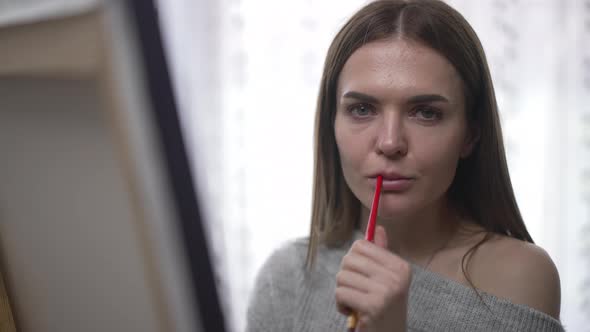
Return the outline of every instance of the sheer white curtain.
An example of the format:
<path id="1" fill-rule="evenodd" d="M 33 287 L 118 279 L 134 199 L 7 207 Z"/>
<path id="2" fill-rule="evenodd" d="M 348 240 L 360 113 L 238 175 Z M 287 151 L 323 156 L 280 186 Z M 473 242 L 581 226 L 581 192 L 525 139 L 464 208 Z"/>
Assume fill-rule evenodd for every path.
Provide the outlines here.
<path id="1" fill-rule="evenodd" d="M 311 198 L 312 152 L 312 132 L 315 101 L 324 57 L 331 39 L 347 17 L 363 4 L 363 0 L 282 1 L 270 0 L 229 0 L 211 1 L 169 0 L 160 1 L 187 137 L 191 139 L 202 197 L 208 202 L 211 235 L 220 264 L 220 275 L 231 326 L 236 331 L 243 331 L 246 306 L 257 270 L 272 250 L 289 239 L 307 235 Z M 590 38 L 590 4 L 583 0 L 482 0 L 478 1 L 454 0 L 448 2 L 465 15 L 481 38 L 491 67 L 501 112 L 512 180 L 523 216 L 535 241 L 547 250 L 557 264 L 562 280 L 562 319 L 568 330 L 589 331 L 590 321 L 590 170 Z"/>

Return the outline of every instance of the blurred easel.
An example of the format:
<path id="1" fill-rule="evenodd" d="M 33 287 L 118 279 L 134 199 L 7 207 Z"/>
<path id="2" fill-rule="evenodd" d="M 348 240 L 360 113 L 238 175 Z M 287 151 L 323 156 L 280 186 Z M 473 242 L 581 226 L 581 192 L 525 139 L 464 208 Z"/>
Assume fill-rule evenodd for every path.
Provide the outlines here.
<path id="1" fill-rule="evenodd" d="M 5 332 L 12 332 L 16 331 L 10 303 L 9 298 L 7 294 L 6 289 L 3 278 L 0 270 L 0 331 Z"/>
<path id="2" fill-rule="evenodd" d="M 225 331 L 223 313 L 219 304 L 206 240 L 177 112 L 154 2 L 150 0 L 64 0 L 45 3 L 48 7 L 80 2 L 84 5 L 52 10 L 49 16 L 35 14 L 22 21 L 0 22 L 0 271 L 0 331 L 40 332 L 117 331 L 168 332 Z M 16 4 L 43 3 L 24 1 Z"/>

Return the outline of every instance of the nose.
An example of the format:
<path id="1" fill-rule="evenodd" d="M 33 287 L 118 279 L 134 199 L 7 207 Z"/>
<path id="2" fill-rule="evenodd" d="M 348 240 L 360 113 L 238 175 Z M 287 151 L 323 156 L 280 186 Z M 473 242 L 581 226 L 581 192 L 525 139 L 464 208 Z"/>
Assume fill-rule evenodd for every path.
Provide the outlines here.
<path id="1" fill-rule="evenodd" d="M 388 158 L 398 158 L 406 155 L 408 151 L 408 144 L 403 121 L 402 115 L 397 112 L 386 112 L 383 117 L 383 121 L 379 129 L 377 140 L 377 153 L 383 155 Z"/>

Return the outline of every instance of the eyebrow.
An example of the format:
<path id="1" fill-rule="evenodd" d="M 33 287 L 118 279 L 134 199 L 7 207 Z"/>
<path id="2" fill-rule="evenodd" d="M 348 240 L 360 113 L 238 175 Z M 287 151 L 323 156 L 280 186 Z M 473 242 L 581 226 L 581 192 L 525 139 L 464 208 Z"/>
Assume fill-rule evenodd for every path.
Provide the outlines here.
<path id="1" fill-rule="evenodd" d="M 425 94 L 413 96 L 408 99 L 408 104 L 415 104 L 433 102 L 450 102 L 447 98 L 441 95 L 435 94 Z M 342 96 L 343 98 L 354 99 L 370 103 L 379 103 L 378 99 L 374 97 L 360 92 L 352 91 L 348 91 Z"/>
<path id="2" fill-rule="evenodd" d="M 342 96 L 343 98 L 360 100 L 361 101 L 372 103 L 378 103 L 378 99 L 374 97 L 366 94 L 354 91 L 348 91 Z"/>
<path id="3" fill-rule="evenodd" d="M 420 103 L 437 102 L 447 102 L 448 104 L 449 100 L 448 99 L 441 95 L 435 94 L 426 94 L 422 95 L 417 95 L 410 98 L 409 98 L 408 102 L 414 104 Z"/>

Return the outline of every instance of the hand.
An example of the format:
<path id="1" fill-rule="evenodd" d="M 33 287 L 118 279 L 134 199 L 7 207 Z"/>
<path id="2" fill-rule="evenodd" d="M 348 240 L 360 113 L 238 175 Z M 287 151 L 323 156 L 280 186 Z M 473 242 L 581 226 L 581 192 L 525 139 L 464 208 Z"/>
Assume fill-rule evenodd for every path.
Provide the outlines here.
<path id="1" fill-rule="evenodd" d="M 336 277 L 336 301 L 340 312 L 345 315 L 349 315 L 353 311 L 358 314 L 359 322 L 359 330 L 363 332 L 378 332 L 405 331 L 406 326 L 408 297 L 411 278 L 411 267 L 407 262 L 387 249 L 387 235 L 385 229 L 381 226 L 377 226 L 375 232 L 375 244 L 365 240 L 357 240 L 342 260 L 341 268 Z"/>

